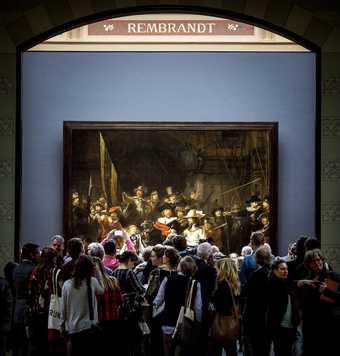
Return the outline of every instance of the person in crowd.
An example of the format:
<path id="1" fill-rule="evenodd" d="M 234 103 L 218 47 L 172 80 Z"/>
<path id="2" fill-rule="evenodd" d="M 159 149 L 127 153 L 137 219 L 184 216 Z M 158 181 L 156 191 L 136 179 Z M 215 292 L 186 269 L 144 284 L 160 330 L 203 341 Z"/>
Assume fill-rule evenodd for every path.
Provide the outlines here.
<path id="1" fill-rule="evenodd" d="M 92 257 L 96 257 L 100 259 L 102 261 L 104 257 L 105 253 L 105 252 L 104 248 L 102 244 L 97 242 L 93 242 L 87 246 L 87 254 Z M 111 269 L 104 266 L 104 268 L 106 272 L 108 275 L 112 275 L 113 273 L 113 271 Z"/>
<path id="2" fill-rule="evenodd" d="M 83 255 L 78 258 L 74 264 L 74 270 L 73 277 L 65 282 L 62 289 L 62 330 L 67 332 L 71 342 L 71 346 L 69 350 L 69 356 L 91 356 L 95 353 L 94 342 L 91 331 L 92 326 L 98 324 L 98 307 L 96 295 L 102 295 L 105 290 L 103 282 L 103 277 L 100 270 L 96 269 L 91 257 Z M 93 317 L 91 317 L 91 307 L 93 311 Z"/>
<path id="3" fill-rule="evenodd" d="M 103 278 L 104 290 L 104 294 L 97 296 L 98 308 L 98 318 L 103 331 L 103 335 L 102 342 L 100 346 L 102 353 L 112 348 L 112 336 L 114 336 L 116 340 L 120 340 L 124 335 L 120 334 L 121 328 L 120 310 L 122 302 L 122 295 L 116 278 L 107 274 L 106 270 L 100 258 L 96 257 L 93 257 L 93 261 L 100 272 Z M 115 345 L 115 351 L 119 356 L 123 351 L 121 345 L 118 341 Z"/>
<path id="4" fill-rule="evenodd" d="M 222 258 L 216 262 L 215 266 L 217 271 L 216 286 L 211 299 L 212 304 L 216 313 L 223 315 L 233 315 L 233 313 L 238 314 L 238 309 L 234 311 L 234 306 L 236 306 L 236 299 L 240 293 L 240 285 L 237 268 L 232 258 Z M 209 355 L 222 355 L 222 348 L 224 348 L 228 356 L 237 356 L 237 344 L 235 339 L 233 343 L 226 342 L 222 344 L 217 344 L 216 341 L 210 340 L 209 345 Z"/>
<path id="5" fill-rule="evenodd" d="M 53 235 L 51 239 L 51 243 L 50 247 L 54 249 L 56 251 L 57 255 L 56 264 L 60 269 L 64 262 L 64 255 L 63 257 L 65 243 L 64 238 L 60 235 Z"/>
<path id="6" fill-rule="evenodd" d="M 296 241 L 293 241 L 288 244 L 287 256 L 286 254 L 284 257 L 281 258 L 284 259 L 286 263 L 287 262 L 294 260 L 296 257 Z"/>
<path id="7" fill-rule="evenodd" d="M 155 267 L 150 274 L 147 291 L 146 292 L 145 297 L 149 305 L 153 306 L 153 302 L 158 292 L 160 286 L 165 277 L 169 276 L 172 271 L 176 270 L 179 257 L 176 250 L 173 247 L 160 245 L 156 245 L 152 250 L 150 258 L 153 265 Z M 159 323 L 158 319 L 152 319 L 150 323 L 152 333 L 151 334 L 151 354 L 155 356 L 162 355 L 163 348 L 162 339 L 162 335 L 161 326 Z"/>
<path id="8" fill-rule="evenodd" d="M 305 240 L 303 247 L 303 257 L 309 251 L 316 249 L 320 249 L 320 241 L 314 237 L 307 237 Z M 310 273 L 310 272 L 304 262 L 304 258 L 303 258 L 299 265 L 296 267 L 295 276 L 296 280 L 303 280 L 307 278 Z"/>
<path id="9" fill-rule="evenodd" d="M 246 355 L 250 354 L 254 356 L 269 356 L 269 341 L 266 326 L 266 312 L 268 304 L 268 287 L 270 267 L 272 260 L 271 254 L 267 248 L 262 246 L 256 250 L 254 258 L 257 268 L 251 275 L 247 284 L 245 292 L 246 300 L 245 308 L 243 316 L 243 323 L 245 339 L 245 353 Z M 249 353 L 249 345 L 251 350 L 252 353 Z"/>
<path id="10" fill-rule="evenodd" d="M 178 266 L 178 273 L 170 275 L 164 279 L 160 287 L 157 295 L 154 301 L 154 306 L 159 307 L 164 303 L 164 308 L 161 314 L 161 321 L 163 336 L 164 356 L 172 356 L 176 355 L 181 356 L 192 354 L 195 354 L 195 350 L 189 350 L 182 346 L 174 344 L 172 341 L 172 335 L 175 329 L 180 310 L 185 303 L 187 289 L 197 269 L 196 261 L 190 256 L 186 256 L 181 259 Z M 195 313 L 196 320 L 201 323 L 202 319 L 202 300 L 200 283 L 196 282 L 196 290 L 194 294 L 194 299 L 193 306 Z"/>
<path id="11" fill-rule="evenodd" d="M 151 260 L 150 260 L 152 249 L 153 251 L 153 246 L 147 246 L 144 250 L 142 254 L 142 262 L 136 266 L 135 271 L 137 278 L 138 278 L 142 285 L 146 285 L 149 279 L 150 271 L 151 273 L 152 267 Z"/>
<path id="12" fill-rule="evenodd" d="M 248 245 L 244 246 L 243 246 L 241 250 L 241 256 L 244 257 L 250 255 L 252 255 L 253 251 L 252 247 Z"/>
<path id="13" fill-rule="evenodd" d="M 184 257 L 188 255 L 192 255 L 195 254 L 196 250 L 197 249 L 193 249 L 187 246 L 187 242 L 186 238 L 182 235 L 176 235 L 173 239 L 173 246 L 179 253 L 180 257 Z"/>
<path id="14" fill-rule="evenodd" d="M 333 271 L 331 271 L 326 274 L 326 278 L 324 282 L 320 284 L 319 288 L 320 296 L 328 305 L 330 311 L 329 318 L 328 326 L 327 327 L 329 331 L 328 336 L 328 342 L 327 349 L 331 351 L 332 350 L 336 350 L 338 346 L 338 337 L 340 321 L 340 274 Z"/>
<path id="15" fill-rule="evenodd" d="M 103 243 L 102 244 L 104 248 L 104 250 L 103 265 L 107 268 L 108 268 L 113 272 L 119 266 L 119 262 L 117 258 L 116 257 L 116 243 L 112 240 L 108 240 Z"/>
<path id="16" fill-rule="evenodd" d="M 114 275 L 117 279 L 122 292 L 122 332 L 126 335 L 130 335 L 129 343 L 125 347 L 125 352 L 130 356 L 141 355 L 141 350 L 140 346 L 142 339 L 139 324 L 143 319 L 142 306 L 144 299 L 145 290 L 143 286 L 137 278 L 133 270 L 136 264 L 139 260 L 135 252 L 129 251 L 124 251 L 118 258 L 120 262 L 119 267 L 114 271 Z"/>
<path id="17" fill-rule="evenodd" d="M 272 269 L 269 280 L 268 287 L 268 303 L 267 326 L 268 334 L 273 342 L 275 356 L 291 356 L 293 352 L 293 346 L 296 340 L 297 334 L 297 327 L 300 321 L 300 314 L 297 300 L 292 288 L 288 281 L 288 267 L 286 263 L 283 259 L 279 258 L 274 261 L 272 265 Z"/>
<path id="18" fill-rule="evenodd" d="M 194 277 L 196 279 L 200 282 L 202 298 L 203 306 L 203 324 L 206 324 L 207 318 L 208 307 L 211 297 L 213 291 L 215 287 L 216 275 L 216 270 L 211 262 L 212 258 L 212 246 L 209 242 L 204 242 L 199 244 L 197 248 L 197 253 L 194 257 L 197 267 Z"/>
<path id="19" fill-rule="evenodd" d="M 49 246 L 42 249 L 38 263 L 32 272 L 30 277 L 29 286 L 31 317 L 31 334 L 30 339 L 31 353 L 43 356 L 48 353 L 48 337 L 47 330 L 48 316 L 52 286 L 52 273 L 54 268 L 56 267 L 57 251 Z"/>
<path id="20" fill-rule="evenodd" d="M 5 356 L 7 349 L 7 342 L 9 334 L 11 329 L 12 323 L 13 298 L 10 285 L 5 278 L 0 277 L 0 356 Z"/>
<path id="21" fill-rule="evenodd" d="M 300 276 L 299 269 L 304 263 L 304 259 L 305 251 L 304 244 L 308 237 L 307 235 L 302 235 L 297 239 L 295 249 L 295 257 L 293 260 L 287 261 L 288 271 L 288 280 L 291 281 L 296 281 L 305 277 L 306 277 L 306 272 L 305 268 L 303 268 L 303 272 Z"/>
<path id="22" fill-rule="evenodd" d="M 330 304 L 320 298 L 320 292 L 319 288 L 325 281 L 329 268 L 325 261 L 323 254 L 319 248 L 306 252 L 304 259 L 305 266 L 308 272 L 308 274 L 304 280 L 297 281 L 298 293 L 301 309 L 303 324 L 302 323 L 303 343 L 303 355 L 306 356 L 317 354 L 327 354 L 326 349 L 329 344 L 329 329 L 331 309 Z"/>
<path id="23" fill-rule="evenodd" d="M 113 230 L 108 233 L 106 238 L 102 241 L 102 245 L 103 244 L 108 240 L 112 240 L 115 242 L 116 246 L 116 254 L 119 255 L 123 253 L 125 251 L 130 251 L 135 252 L 135 248 L 134 245 L 131 240 L 127 234 L 124 230 Z"/>
<path id="24" fill-rule="evenodd" d="M 72 277 L 73 272 L 75 264 L 78 258 L 83 254 L 84 254 L 84 248 L 82 240 L 79 238 L 71 238 L 67 243 L 67 258 L 62 266 L 61 271 L 61 278 L 64 282 Z"/>
<path id="25" fill-rule="evenodd" d="M 226 255 L 222 253 L 218 247 L 219 246 L 213 245 L 212 246 L 212 256 L 214 261 L 216 261 L 222 258 L 225 258 L 226 256 Z"/>
<path id="26" fill-rule="evenodd" d="M 13 335 L 15 342 L 13 345 L 13 356 L 18 356 L 16 355 L 24 356 L 28 355 L 29 349 L 29 312 L 30 306 L 29 283 L 30 277 L 40 256 L 39 246 L 32 243 L 27 243 L 22 247 L 20 260 L 21 260 L 20 264 L 13 269 L 13 281 L 15 301 L 13 320 Z"/>
<path id="27" fill-rule="evenodd" d="M 244 289 L 250 278 L 252 273 L 256 270 L 257 266 L 255 259 L 256 250 L 263 246 L 265 241 L 264 239 L 264 235 L 260 232 L 253 232 L 250 237 L 250 244 L 253 251 L 254 252 L 250 255 L 244 257 L 239 275 L 242 289 Z"/>
<path id="28" fill-rule="evenodd" d="M 53 235 L 51 239 L 51 248 L 53 248 L 57 253 L 57 255 L 59 255 L 62 257 L 64 249 L 64 238 L 60 235 Z"/>
<path id="29" fill-rule="evenodd" d="M 163 264 L 163 258 L 166 247 L 162 245 L 155 245 L 152 250 L 150 257 L 151 263 L 154 268 L 151 272 L 149 278 L 148 283 L 148 287 L 146 291 L 145 297 L 150 305 L 152 303 L 157 293 L 162 280 L 170 273 Z"/>

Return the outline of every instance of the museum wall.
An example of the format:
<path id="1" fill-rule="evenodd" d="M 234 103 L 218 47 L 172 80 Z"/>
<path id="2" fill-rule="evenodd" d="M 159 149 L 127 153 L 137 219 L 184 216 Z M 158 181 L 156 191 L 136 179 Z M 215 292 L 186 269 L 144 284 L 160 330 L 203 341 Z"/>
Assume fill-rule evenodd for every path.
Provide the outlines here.
<path id="1" fill-rule="evenodd" d="M 315 55 L 310 53 L 40 53 L 27 52 L 22 55 L 22 112 L 23 134 L 21 217 L 20 243 L 33 242 L 45 245 L 51 235 L 62 232 L 63 197 L 62 189 L 63 165 L 63 121 L 164 121 L 279 122 L 278 244 L 280 253 L 284 255 L 288 242 L 301 233 L 314 234 L 315 216 Z"/>

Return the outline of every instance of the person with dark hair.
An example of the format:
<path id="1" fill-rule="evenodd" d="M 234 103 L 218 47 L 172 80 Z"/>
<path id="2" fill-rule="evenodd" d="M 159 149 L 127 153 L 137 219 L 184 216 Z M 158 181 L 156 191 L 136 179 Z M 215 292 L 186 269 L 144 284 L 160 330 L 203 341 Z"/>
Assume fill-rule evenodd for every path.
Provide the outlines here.
<path id="1" fill-rule="evenodd" d="M 139 260 L 135 252 L 129 251 L 124 251 L 118 258 L 120 263 L 119 267 L 114 271 L 114 275 L 117 279 L 122 293 L 122 301 L 121 316 L 123 320 L 122 323 L 122 333 L 125 335 L 129 335 L 129 342 L 123 346 L 125 346 L 126 355 L 132 356 L 141 355 L 141 333 L 139 327 L 139 322 L 143 321 L 142 308 L 142 304 L 144 301 L 143 295 L 144 297 L 145 290 L 143 286 L 137 278 L 133 270 L 136 264 Z"/>
<path id="2" fill-rule="evenodd" d="M 16 355 L 24 356 L 28 354 L 29 348 L 28 318 L 30 305 L 29 286 L 29 282 L 31 274 L 38 260 L 40 254 L 38 245 L 29 242 L 22 247 L 20 259 L 21 261 L 19 265 L 14 268 L 13 273 L 13 282 L 15 299 L 15 303 L 13 319 L 13 333 L 15 340 L 13 347 L 13 356 L 18 356 Z"/>
<path id="3" fill-rule="evenodd" d="M 246 300 L 243 318 L 243 323 L 245 339 L 245 344 L 246 352 L 249 352 L 249 345 L 253 356 L 265 356 L 269 355 L 269 341 L 266 328 L 266 313 L 268 302 L 268 286 L 270 267 L 272 260 L 272 256 L 268 248 L 264 246 L 257 248 L 254 256 L 257 268 L 251 275 L 247 284 L 245 292 Z"/>
<path id="4" fill-rule="evenodd" d="M 29 284 L 30 304 L 31 317 L 30 324 L 30 342 L 31 352 L 35 355 L 45 356 L 48 352 L 48 340 L 46 331 L 48 320 L 48 316 L 52 286 L 52 272 L 56 265 L 57 254 L 56 250 L 50 247 L 44 247 L 41 252 L 39 262 L 32 272 L 30 278 Z"/>
<path id="5" fill-rule="evenodd" d="M 84 246 L 82 240 L 79 238 L 71 238 L 67 243 L 67 257 L 61 269 L 61 278 L 64 282 L 65 281 L 71 278 L 73 273 L 74 267 L 75 264 L 80 255 L 84 253 Z"/>
<path id="6" fill-rule="evenodd" d="M 163 337 L 164 356 L 171 356 L 176 355 L 180 356 L 185 355 L 194 354 L 195 350 L 186 348 L 181 345 L 172 344 L 172 335 L 174 331 L 181 307 L 184 305 L 188 287 L 191 283 L 194 275 L 197 269 L 196 263 L 192 257 L 186 256 L 181 259 L 177 269 L 178 273 L 171 274 L 163 280 L 153 303 L 156 307 L 160 307 L 164 303 L 164 309 L 161 314 L 160 319 L 162 327 Z M 193 303 L 193 308 L 195 312 L 195 317 L 198 322 L 202 322 L 202 300 L 200 282 L 194 282 Z"/>
<path id="7" fill-rule="evenodd" d="M 73 277 L 65 282 L 62 289 L 62 330 L 67 332 L 70 338 L 71 344 L 71 351 L 69 356 L 82 356 L 93 355 L 95 351 L 94 346 L 94 341 L 90 331 L 91 328 L 98 323 L 98 309 L 96 295 L 102 295 L 104 291 L 103 277 L 98 269 L 96 269 L 91 257 L 83 255 L 78 258 L 75 263 Z M 91 308 L 93 312 L 93 316 L 91 318 Z M 95 272 L 95 278 L 93 276 Z"/>
<path id="8" fill-rule="evenodd" d="M 243 289 L 247 286 L 246 285 L 249 280 L 252 273 L 256 270 L 257 266 L 255 259 L 254 259 L 257 249 L 264 245 L 265 241 L 263 233 L 259 232 L 253 232 L 250 237 L 250 244 L 253 251 L 254 252 L 250 255 L 244 257 L 239 275 L 241 284 L 241 288 Z"/>
<path id="9" fill-rule="evenodd" d="M 324 349 L 329 346 L 328 338 L 329 339 L 330 309 L 330 304 L 320 298 L 320 292 L 319 288 L 325 281 L 327 275 L 330 271 L 328 266 L 320 249 L 316 249 L 305 252 L 304 263 L 308 273 L 304 280 L 297 280 L 298 293 L 301 309 L 302 318 L 303 322 L 302 327 L 304 356 L 326 353 L 328 352 Z"/>
<path id="10" fill-rule="evenodd" d="M 307 272 L 303 264 L 304 259 L 305 251 L 304 245 L 309 236 L 306 235 L 301 235 L 296 242 L 295 249 L 295 259 L 292 260 L 287 262 L 288 270 L 288 280 L 291 281 L 295 281 L 301 279 L 305 277 Z M 303 265 L 303 268 L 299 267 Z"/>
<path id="11" fill-rule="evenodd" d="M 283 259 L 278 259 L 273 262 L 268 285 L 268 302 L 267 327 L 268 333 L 273 343 L 275 356 L 291 356 L 293 351 L 293 345 L 297 337 L 297 327 L 300 321 L 300 317 L 299 310 L 296 298 L 292 288 L 288 281 L 288 267 L 286 263 Z"/>
<path id="12" fill-rule="evenodd" d="M 186 238 L 182 235 L 175 235 L 173 239 L 173 246 L 179 253 L 180 257 L 184 257 L 188 255 L 192 255 L 195 254 L 196 248 L 195 251 L 191 248 L 188 247 L 187 244 Z"/>
<path id="13" fill-rule="evenodd" d="M 105 254 L 104 253 L 103 261 L 103 265 L 107 268 L 111 269 L 113 272 L 119 266 L 119 262 L 117 258 L 116 257 L 116 244 L 114 240 L 107 240 L 101 245 L 103 245 Z"/>

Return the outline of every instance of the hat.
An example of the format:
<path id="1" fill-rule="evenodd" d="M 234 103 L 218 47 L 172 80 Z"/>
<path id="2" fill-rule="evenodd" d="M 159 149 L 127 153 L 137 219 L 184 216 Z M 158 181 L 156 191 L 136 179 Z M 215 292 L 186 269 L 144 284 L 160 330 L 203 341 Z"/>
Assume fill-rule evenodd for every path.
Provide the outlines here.
<path id="1" fill-rule="evenodd" d="M 249 204 L 255 202 L 259 202 L 261 201 L 258 196 L 259 195 L 252 195 L 250 199 L 245 202 Z"/>
<path id="2" fill-rule="evenodd" d="M 223 207 L 218 207 L 214 209 L 213 209 L 211 214 L 214 215 L 216 211 L 222 211 L 223 213 L 224 209 Z"/>
<path id="3" fill-rule="evenodd" d="M 174 209 L 174 208 L 171 204 L 167 203 L 165 203 L 161 204 L 158 208 L 159 211 L 161 212 L 166 209 L 169 209 L 173 211 Z"/>
<path id="4" fill-rule="evenodd" d="M 206 215 L 205 213 L 204 215 L 202 211 L 199 211 L 195 209 L 193 209 L 189 210 L 185 217 L 183 218 L 198 218 L 198 219 L 202 218 Z"/>
<path id="5" fill-rule="evenodd" d="M 137 187 L 134 189 L 134 192 L 141 191 L 145 192 L 143 191 L 145 191 L 144 186 L 141 185 Z"/>

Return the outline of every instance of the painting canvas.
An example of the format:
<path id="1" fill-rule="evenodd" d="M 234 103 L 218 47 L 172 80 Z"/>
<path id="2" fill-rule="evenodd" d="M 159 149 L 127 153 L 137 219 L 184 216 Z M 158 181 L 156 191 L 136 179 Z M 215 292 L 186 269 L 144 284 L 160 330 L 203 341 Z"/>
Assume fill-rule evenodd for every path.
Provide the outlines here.
<path id="1" fill-rule="evenodd" d="M 202 241 L 211 241 L 223 254 L 240 253 L 241 248 L 249 243 L 250 234 L 255 231 L 262 231 L 272 248 L 276 249 L 277 209 L 277 141 L 278 123 L 193 123 L 81 122 L 64 122 L 64 234 L 66 238 L 79 237 L 86 241 L 101 241 L 124 232 L 139 253 L 147 246 L 171 241 L 178 236 L 184 236 L 188 247 L 193 249 Z"/>

